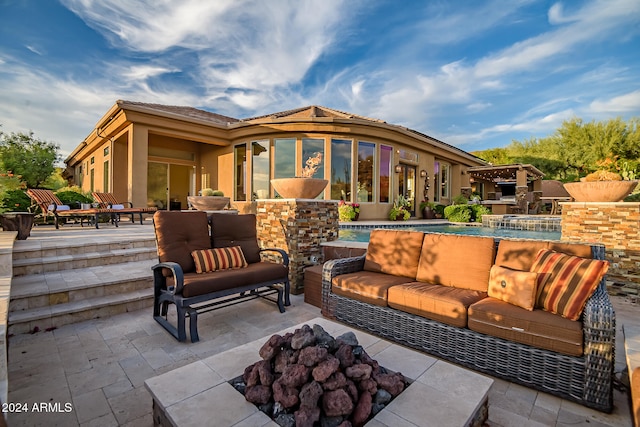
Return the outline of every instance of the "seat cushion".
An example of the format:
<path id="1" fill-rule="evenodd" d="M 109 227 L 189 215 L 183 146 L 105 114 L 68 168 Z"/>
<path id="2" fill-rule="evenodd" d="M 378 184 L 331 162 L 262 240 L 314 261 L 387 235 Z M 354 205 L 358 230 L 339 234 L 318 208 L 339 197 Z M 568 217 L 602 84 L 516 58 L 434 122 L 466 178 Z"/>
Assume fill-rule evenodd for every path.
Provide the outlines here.
<path id="1" fill-rule="evenodd" d="M 490 270 L 494 260 L 495 248 L 495 243 L 492 237 L 465 236 L 461 235 L 426 233 L 424 237 L 416 281 L 465 289 L 487 292 Z"/>
<path id="2" fill-rule="evenodd" d="M 376 305 L 387 306 L 387 290 L 391 287 L 408 281 L 407 277 L 390 275 L 382 273 L 367 271 L 362 271 L 340 275 L 333 278 L 332 283 L 332 293 Z"/>
<path id="3" fill-rule="evenodd" d="M 579 244 L 530 240 L 502 239 L 499 243 L 494 264 L 515 270 L 529 271 L 540 249 L 549 249 L 568 254 L 585 258 L 592 258 L 591 246 L 587 244 Z"/>
<path id="4" fill-rule="evenodd" d="M 467 327 L 467 310 L 470 305 L 486 297 L 487 293 L 478 291 L 431 284 L 420 282 L 412 282 L 391 287 L 388 291 L 388 305 L 393 308 L 458 327 Z"/>
<path id="5" fill-rule="evenodd" d="M 420 251 L 423 243 L 424 233 L 415 231 L 389 230 L 376 229 L 371 232 L 368 246 L 365 258 L 364 270 L 374 272 L 406 277 L 415 280 L 420 256 Z"/>
<path id="6" fill-rule="evenodd" d="M 537 303 L 540 308 L 572 320 L 578 320 L 585 305 L 608 270 L 609 265 L 608 261 L 581 258 L 541 248 L 532 266 L 531 270 L 538 274 L 537 293 L 538 291 Z"/>
<path id="7" fill-rule="evenodd" d="M 196 250 L 201 250 L 210 248 L 209 230 L 206 212 L 157 211 L 153 218 L 157 244 L 158 254 L 160 262 L 177 262 L 185 273 L 195 272 L 195 265 L 191 253 Z"/>
<path id="8" fill-rule="evenodd" d="M 250 263 L 246 268 L 229 270 L 222 270 L 206 274 L 200 274 L 194 273 L 184 276 L 184 288 L 182 294 L 185 297 L 191 297 L 248 285 L 280 280 L 286 280 L 288 273 L 288 269 L 281 264 L 268 262 Z M 173 285 L 172 280 L 168 280 L 168 284 Z"/>
<path id="9" fill-rule="evenodd" d="M 209 215 L 211 226 L 211 247 L 216 248 L 234 246 L 240 246 L 247 262 L 254 263 L 261 261 L 260 250 L 257 239 L 256 218 L 255 214 L 244 214 L 240 215 L 230 214 L 214 213 Z"/>
<path id="10" fill-rule="evenodd" d="M 583 352 L 583 342 L 582 323 L 578 321 L 573 321 L 540 309 L 529 311 L 503 301 L 489 297 L 470 305 L 468 312 L 468 327 L 474 331 L 516 342 L 573 356 L 581 356 Z"/>

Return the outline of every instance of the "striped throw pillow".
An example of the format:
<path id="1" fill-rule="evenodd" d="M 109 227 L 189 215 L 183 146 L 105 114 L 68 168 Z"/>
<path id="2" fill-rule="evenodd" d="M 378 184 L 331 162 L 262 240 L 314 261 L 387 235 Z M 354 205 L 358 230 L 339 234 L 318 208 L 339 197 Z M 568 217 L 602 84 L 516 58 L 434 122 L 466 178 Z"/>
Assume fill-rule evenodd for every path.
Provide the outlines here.
<path id="1" fill-rule="evenodd" d="M 196 273 L 202 273 L 211 272 L 219 270 L 242 268 L 249 266 L 239 245 L 234 247 L 227 247 L 193 251 L 191 254 L 194 260 L 196 269 Z"/>
<path id="2" fill-rule="evenodd" d="M 542 249 L 538 252 L 530 271 L 538 273 L 537 294 L 537 306 L 542 309 L 562 316 L 571 320 L 578 320 L 588 299 L 593 293 L 608 270 L 609 263 L 605 261 L 583 258 L 564 254 L 546 249 Z"/>

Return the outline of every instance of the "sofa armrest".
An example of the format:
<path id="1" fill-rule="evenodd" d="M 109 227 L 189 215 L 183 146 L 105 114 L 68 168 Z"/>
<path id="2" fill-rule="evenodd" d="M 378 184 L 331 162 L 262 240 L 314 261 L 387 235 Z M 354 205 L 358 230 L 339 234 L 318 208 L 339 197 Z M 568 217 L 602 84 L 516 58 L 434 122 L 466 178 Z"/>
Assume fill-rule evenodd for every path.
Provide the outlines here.
<path id="1" fill-rule="evenodd" d="M 586 359 L 585 386 L 584 392 L 595 396 L 584 396 L 593 400 L 600 396 L 613 396 L 612 390 L 615 360 L 615 345 L 616 325 L 615 312 L 606 290 L 605 278 L 603 280 L 586 304 L 583 313 L 584 355 Z M 603 389 L 603 384 L 607 384 L 607 390 Z"/>
<path id="2" fill-rule="evenodd" d="M 268 251 L 275 252 L 279 253 L 282 258 L 282 262 L 284 266 L 288 267 L 289 263 L 289 258 L 287 253 L 283 249 L 277 248 L 263 248 L 259 250 L 261 253 L 264 252 Z"/>
<path id="3" fill-rule="evenodd" d="M 366 254 L 355 257 L 336 259 L 330 260 L 324 263 L 322 274 L 321 311 L 324 316 L 329 317 L 333 317 L 333 310 L 330 306 L 329 295 L 331 291 L 332 279 L 336 276 L 363 270 Z"/>
<path id="4" fill-rule="evenodd" d="M 181 294 L 184 286 L 184 275 L 180 265 L 174 262 L 162 262 L 151 267 L 154 275 L 154 290 L 157 294 L 162 290 L 166 290 L 172 294 Z M 163 273 L 163 268 L 169 269 L 171 272 L 174 279 L 175 285 L 171 287 L 167 288 L 166 283 L 166 278 Z"/>

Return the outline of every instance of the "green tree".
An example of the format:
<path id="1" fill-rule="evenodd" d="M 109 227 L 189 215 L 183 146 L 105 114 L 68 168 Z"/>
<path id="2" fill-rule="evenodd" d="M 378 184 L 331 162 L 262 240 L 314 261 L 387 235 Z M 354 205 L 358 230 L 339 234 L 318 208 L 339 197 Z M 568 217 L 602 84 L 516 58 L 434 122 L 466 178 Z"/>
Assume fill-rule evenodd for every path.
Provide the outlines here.
<path id="1" fill-rule="evenodd" d="M 14 133 L 8 134 L 0 132 L 0 169 L 12 172 L 21 176 L 29 188 L 39 188 L 54 171 L 54 165 L 59 159 L 59 145 L 36 138 L 32 131 L 28 134 L 22 133 Z"/>

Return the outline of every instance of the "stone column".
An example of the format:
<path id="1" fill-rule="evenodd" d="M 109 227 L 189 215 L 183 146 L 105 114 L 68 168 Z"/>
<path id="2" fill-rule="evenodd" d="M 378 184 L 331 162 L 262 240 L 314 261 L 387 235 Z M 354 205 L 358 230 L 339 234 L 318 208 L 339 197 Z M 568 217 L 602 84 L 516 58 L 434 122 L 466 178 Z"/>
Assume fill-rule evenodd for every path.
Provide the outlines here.
<path id="1" fill-rule="evenodd" d="M 320 243 L 337 240 L 339 229 L 337 202 L 328 200 L 310 199 L 258 199 L 257 204 L 257 229 L 258 239 L 261 247 L 275 247 L 283 249 L 289 254 L 290 262 L 290 270 L 289 275 L 292 294 L 299 294 L 304 292 L 303 276 L 305 267 L 322 262 L 322 249 Z"/>
<path id="2" fill-rule="evenodd" d="M 607 280 L 615 285 L 609 288 L 609 293 L 616 294 L 639 296 L 640 289 L 640 203 L 636 202 L 566 202 L 562 204 L 562 240 L 591 243 L 592 242 L 605 244 L 605 257 L 611 263 L 607 274 Z"/>

